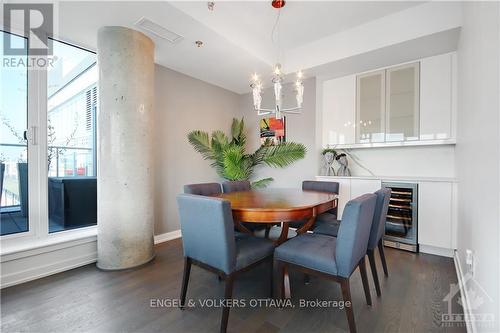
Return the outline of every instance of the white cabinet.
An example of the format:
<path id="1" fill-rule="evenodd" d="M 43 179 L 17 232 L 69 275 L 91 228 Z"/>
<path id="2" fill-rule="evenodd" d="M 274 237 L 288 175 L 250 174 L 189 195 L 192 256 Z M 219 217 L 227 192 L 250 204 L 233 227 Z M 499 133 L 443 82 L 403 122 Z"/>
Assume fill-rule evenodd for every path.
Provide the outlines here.
<path id="1" fill-rule="evenodd" d="M 456 245 L 456 218 L 457 210 L 456 201 L 457 187 L 453 180 L 448 181 L 446 180 L 439 181 L 422 179 L 407 179 L 384 179 L 383 181 L 393 181 L 414 183 L 418 183 L 418 233 L 417 240 L 420 246 L 421 252 L 447 256 L 451 256 Z M 320 181 L 331 181 L 340 183 L 338 213 L 340 220 L 345 206 L 348 201 L 365 193 L 372 193 L 381 188 L 382 179 L 375 177 L 358 177 L 317 176 L 316 179 Z"/>
<path id="2" fill-rule="evenodd" d="M 352 75 L 323 82 L 322 113 L 322 120 L 323 146 L 326 147 L 339 144 L 353 144 L 355 141 L 355 127 L 355 108 L 356 76 Z"/>
<path id="3" fill-rule="evenodd" d="M 453 193 L 453 184 L 445 182 L 420 182 L 418 189 L 418 244 L 448 249 L 452 249 L 452 215 L 453 207 L 452 203 Z"/>
<path id="4" fill-rule="evenodd" d="M 342 218 L 343 210 L 346 204 L 351 198 L 351 180 L 349 179 L 344 179 L 340 178 L 334 180 L 339 183 L 339 188 L 338 207 L 338 211 L 337 215 L 338 215 L 337 219 L 341 219 Z"/>
<path id="5" fill-rule="evenodd" d="M 452 137 L 452 123 L 453 119 L 452 108 L 452 77 L 452 54 L 445 54 L 423 59 L 421 62 L 421 71 L 420 78 L 421 82 L 420 115 L 420 140 L 447 139 Z"/>
<path id="6" fill-rule="evenodd" d="M 372 193 L 381 188 L 381 180 L 377 179 L 353 179 L 349 177 L 329 177 L 327 176 L 323 177 L 319 176 L 315 178 L 320 181 L 331 181 L 339 183 L 338 210 L 338 219 L 341 219 L 345 205 L 350 200 L 366 193 Z"/>
<path id="7" fill-rule="evenodd" d="M 351 198 L 355 198 L 364 194 L 368 193 L 372 193 L 380 189 L 381 189 L 381 180 L 377 179 L 352 179 L 351 182 L 351 189 L 350 194 Z"/>
<path id="8" fill-rule="evenodd" d="M 363 73 L 322 81 L 318 80 L 318 103 L 321 122 L 322 140 L 323 147 L 350 148 L 455 144 L 456 74 L 456 53 L 452 52 L 422 59 L 419 61 Z"/>

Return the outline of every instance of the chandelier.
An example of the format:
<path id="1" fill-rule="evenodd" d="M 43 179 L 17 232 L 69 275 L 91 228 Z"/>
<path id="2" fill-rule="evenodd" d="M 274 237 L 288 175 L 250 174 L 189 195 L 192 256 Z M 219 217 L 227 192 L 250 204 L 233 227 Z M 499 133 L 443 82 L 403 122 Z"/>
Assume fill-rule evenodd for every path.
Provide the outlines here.
<path id="1" fill-rule="evenodd" d="M 304 86 L 302 81 L 303 75 L 301 71 L 298 71 L 296 75 L 296 80 L 294 84 L 296 96 L 295 97 L 297 103 L 295 107 L 287 108 L 282 108 L 282 85 L 284 77 L 281 64 L 277 63 L 274 67 L 272 80 L 274 91 L 275 103 L 274 108 L 262 108 L 262 90 L 263 86 L 258 74 L 255 73 L 252 77 L 250 87 L 252 88 L 254 109 L 259 116 L 274 114 L 276 119 L 281 119 L 284 114 L 299 114 L 302 108 L 303 100 Z M 285 1 L 281 0 L 274 0 L 271 5 L 279 10 L 285 5 Z M 279 23 L 280 11 L 277 18 L 271 37 L 273 41 L 274 30 Z"/>

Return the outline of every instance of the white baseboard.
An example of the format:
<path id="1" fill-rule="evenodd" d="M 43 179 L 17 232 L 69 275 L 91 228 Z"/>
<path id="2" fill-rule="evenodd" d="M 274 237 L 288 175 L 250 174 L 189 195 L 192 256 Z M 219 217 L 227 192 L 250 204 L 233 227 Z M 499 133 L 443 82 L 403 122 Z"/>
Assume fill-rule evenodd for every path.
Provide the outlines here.
<path id="1" fill-rule="evenodd" d="M 466 318 L 472 318 L 472 314 L 470 302 L 470 297 L 469 299 L 467 288 L 464 288 L 465 286 L 464 280 L 465 276 L 462 269 L 458 251 L 455 249 L 453 258 L 454 260 L 461 298 L 463 301 L 461 302 L 463 308 L 464 314 Z M 466 327 L 468 333 L 476 333 L 477 331 L 474 321 L 466 320 Z"/>
<path id="2" fill-rule="evenodd" d="M 452 258 L 454 257 L 454 250 L 452 249 L 438 247 L 421 244 L 419 244 L 419 252 L 429 254 L 447 257 Z"/>
<path id="3" fill-rule="evenodd" d="M 154 236 L 154 243 L 157 244 L 176 239 L 181 237 L 181 231 L 180 229 Z"/>
<path id="4" fill-rule="evenodd" d="M 58 248 L 52 251 L 42 251 L 36 255 L 32 250 L 28 255 L 20 256 L 14 259 L 1 262 L 1 268 L 0 288 L 4 288 L 41 278 L 95 262 L 97 258 L 97 245 L 96 240 L 87 242 L 74 244 L 62 248 Z"/>
<path id="5" fill-rule="evenodd" d="M 53 244 L 50 248 L 46 248 L 27 250 L 2 256 L 0 282 L 0 288 L 4 288 L 34 280 L 89 264 L 93 263 L 97 261 L 97 242 L 95 238 L 84 241 L 80 240 L 69 243 L 59 244 Z M 181 230 L 174 231 L 154 236 L 154 243 L 158 244 L 181 237 Z"/>

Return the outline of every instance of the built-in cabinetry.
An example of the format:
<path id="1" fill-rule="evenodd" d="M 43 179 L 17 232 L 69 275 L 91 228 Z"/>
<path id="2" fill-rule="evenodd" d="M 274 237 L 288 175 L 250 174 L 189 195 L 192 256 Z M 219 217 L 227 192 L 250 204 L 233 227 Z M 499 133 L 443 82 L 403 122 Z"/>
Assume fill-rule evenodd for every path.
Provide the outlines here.
<path id="1" fill-rule="evenodd" d="M 351 148 L 379 146 L 438 144 L 447 144 L 454 143 L 454 81 L 453 68 L 455 61 L 455 53 L 450 53 L 422 59 L 418 61 L 369 72 L 322 81 L 321 100 L 322 139 L 323 147 Z"/>
<path id="2" fill-rule="evenodd" d="M 382 182 L 389 182 L 412 183 L 418 185 L 418 205 L 417 209 L 418 219 L 418 230 L 417 241 L 421 252 L 449 256 L 453 256 L 453 250 L 456 246 L 456 231 L 455 227 L 456 207 L 456 184 L 454 179 L 415 178 L 385 177 L 348 177 L 326 176 L 317 176 L 316 179 L 322 181 L 334 181 L 340 183 L 339 195 L 338 212 L 339 219 L 341 219 L 344 207 L 349 200 L 365 193 L 374 192 L 382 187 Z"/>
<path id="3" fill-rule="evenodd" d="M 453 183 L 447 182 L 420 182 L 419 184 L 418 209 L 419 224 L 418 233 L 419 243 L 440 248 L 453 248 L 452 238 L 453 195 Z"/>

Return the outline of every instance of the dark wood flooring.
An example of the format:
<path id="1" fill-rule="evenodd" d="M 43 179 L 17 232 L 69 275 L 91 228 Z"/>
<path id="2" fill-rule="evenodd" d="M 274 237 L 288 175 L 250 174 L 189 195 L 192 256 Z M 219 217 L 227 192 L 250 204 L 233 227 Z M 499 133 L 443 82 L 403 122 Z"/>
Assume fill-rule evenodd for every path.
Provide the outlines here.
<path id="1" fill-rule="evenodd" d="M 157 246 L 157 257 L 153 262 L 135 270 L 112 272 L 99 271 L 93 264 L 45 278 L 1 290 L 1 332 L 218 332 L 221 313 L 221 308 L 188 308 L 182 311 L 174 307 L 150 307 L 151 299 L 178 299 L 183 265 L 181 240 L 174 240 Z M 371 273 L 368 268 L 369 279 L 373 302 L 372 308 L 366 305 L 359 272 L 355 272 L 351 280 L 353 304 L 358 332 L 466 332 L 464 327 L 441 327 L 441 313 L 447 311 L 447 304 L 441 301 L 449 291 L 449 284 L 457 282 L 452 259 L 422 254 L 415 254 L 386 248 L 389 271 L 389 277 L 384 279 L 379 257 L 376 257 L 381 278 L 382 297 L 376 297 Z M 341 300 L 340 286 L 332 282 L 311 277 L 311 284 L 303 284 L 303 274 L 291 271 L 292 298 L 296 308 L 274 308 L 258 307 L 232 308 L 229 318 L 228 332 L 348 332 L 345 310 L 331 308 L 299 308 L 299 299 Z M 266 299 L 269 293 L 269 266 L 264 265 L 244 274 L 235 282 L 234 298 L 249 301 L 253 298 Z M 220 299 L 225 286 L 213 274 L 193 266 L 187 297 L 196 301 L 206 299 Z"/>

